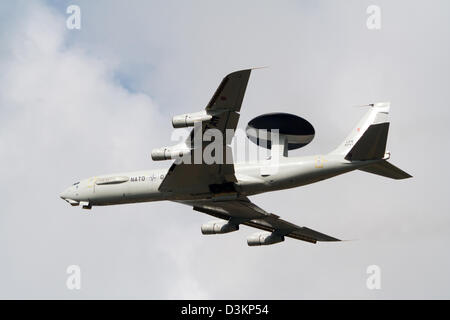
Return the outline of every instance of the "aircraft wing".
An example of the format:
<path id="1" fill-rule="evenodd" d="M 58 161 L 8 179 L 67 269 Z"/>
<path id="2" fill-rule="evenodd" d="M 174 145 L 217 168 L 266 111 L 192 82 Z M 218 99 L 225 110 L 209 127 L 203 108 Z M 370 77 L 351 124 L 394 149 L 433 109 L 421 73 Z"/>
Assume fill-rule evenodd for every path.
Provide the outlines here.
<path id="1" fill-rule="evenodd" d="M 235 200 L 223 201 L 183 201 L 182 203 L 193 206 L 194 210 L 211 215 L 220 219 L 227 220 L 237 224 L 242 224 L 259 229 L 276 233 L 280 235 L 308 242 L 314 243 L 319 242 L 341 241 L 335 238 L 305 227 L 301 227 L 281 219 L 276 215 L 268 213 L 253 203 L 246 197 L 242 197 Z"/>
<path id="2" fill-rule="evenodd" d="M 212 121 L 202 123 L 202 128 L 196 132 L 192 130 L 185 144 L 191 148 L 190 163 L 173 163 L 166 176 L 158 189 L 163 192 L 188 192 L 192 194 L 204 194 L 209 193 L 215 188 L 232 187 L 233 182 L 236 182 L 230 144 L 233 136 L 226 135 L 227 129 L 232 129 L 233 134 L 237 126 L 239 118 L 239 114 L 249 78 L 252 69 L 248 69 L 235 72 L 228 75 L 223 79 L 213 96 L 207 105 L 206 110 L 215 114 Z M 201 141 L 207 129 L 216 129 L 220 131 L 224 140 L 222 153 L 223 157 L 218 163 L 206 164 L 201 156 L 200 163 L 194 165 L 195 161 L 194 139 L 199 138 L 201 142 L 201 155 L 206 147 L 214 141 Z M 231 191 L 229 190 L 215 190 L 214 192 Z M 200 137 L 195 137 L 194 133 L 203 135 Z"/>

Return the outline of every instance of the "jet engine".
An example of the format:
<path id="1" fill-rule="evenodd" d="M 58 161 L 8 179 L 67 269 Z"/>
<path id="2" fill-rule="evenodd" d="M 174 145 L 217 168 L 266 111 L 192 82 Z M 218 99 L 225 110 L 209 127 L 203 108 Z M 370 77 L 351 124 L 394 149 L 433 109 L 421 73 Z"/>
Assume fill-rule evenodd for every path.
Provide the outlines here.
<path id="1" fill-rule="evenodd" d="M 172 119 L 172 124 L 174 128 L 179 128 L 190 127 L 194 126 L 195 121 L 196 122 L 204 122 L 202 121 L 209 122 L 213 117 L 213 115 L 209 114 L 205 111 L 200 111 L 200 112 L 185 114 L 174 116 Z"/>
<path id="2" fill-rule="evenodd" d="M 180 158 L 189 153 L 190 153 L 190 150 L 186 148 L 166 147 L 162 147 L 164 148 L 160 148 L 154 149 L 152 151 L 151 156 L 154 161 L 159 161 Z"/>
<path id="3" fill-rule="evenodd" d="M 281 236 L 273 233 L 267 232 L 259 232 L 252 235 L 247 238 L 247 244 L 250 246 L 255 246 L 270 245 L 285 241 L 284 240 L 284 236 Z"/>
<path id="4" fill-rule="evenodd" d="M 231 222 L 220 220 L 216 221 L 213 221 L 206 223 L 201 226 L 201 230 L 202 234 L 206 235 L 217 234 L 221 234 L 228 233 L 239 230 L 239 225 L 230 223 Z"/>

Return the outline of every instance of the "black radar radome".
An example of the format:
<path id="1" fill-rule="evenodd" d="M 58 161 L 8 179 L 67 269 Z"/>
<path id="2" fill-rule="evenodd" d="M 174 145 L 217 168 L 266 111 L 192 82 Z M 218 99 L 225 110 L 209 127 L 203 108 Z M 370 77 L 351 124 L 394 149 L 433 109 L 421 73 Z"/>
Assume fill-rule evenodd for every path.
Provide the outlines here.
<path id="1" fill-rule="evenodd" d="M 303 147 L 311 142 L 315 135 L 314 127 L 306 120 L 296 115 L 285 113 L 270 113 L 261 115 L 251 120 L 248 124 L 246 130 L 247 137 L 254 143 L 260 146 L 270 149 L 272 144 L 272 130 L 278 130 L 280 140 L 284 138 L 287 139 L 288 146 L 288 150 L 293 150 Z"/>

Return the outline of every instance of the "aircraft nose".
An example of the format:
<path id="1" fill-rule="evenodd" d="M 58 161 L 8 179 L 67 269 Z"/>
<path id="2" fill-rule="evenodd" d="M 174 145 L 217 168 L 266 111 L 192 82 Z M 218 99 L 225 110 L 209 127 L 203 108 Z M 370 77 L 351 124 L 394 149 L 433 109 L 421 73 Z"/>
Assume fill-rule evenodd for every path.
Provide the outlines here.
<path id="1" fill-rule="evenodd" d="M 69 194 L 68 189 L 65 189 L 64 191 L 60 193 L 60 198 L 64 200 L 66 200 L 69 196 Z"/>

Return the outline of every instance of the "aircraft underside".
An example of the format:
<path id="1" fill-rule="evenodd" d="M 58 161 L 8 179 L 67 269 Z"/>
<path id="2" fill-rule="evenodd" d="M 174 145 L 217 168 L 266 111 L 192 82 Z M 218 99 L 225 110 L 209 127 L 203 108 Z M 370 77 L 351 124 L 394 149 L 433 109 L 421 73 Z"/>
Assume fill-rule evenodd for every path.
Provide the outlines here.
<path id="1" fill-rule="evenodd" d="M 259 116 L 250 121 L 246 129 L 248 139 L 259 146 L 271 150 L 269 159 L 245 163 L 234 163 L 230 145 L 240 117 L 241 107 L 251 70 L 241 70 L 226 76 L 203 111 L 173 117 L 172 122 L 174 128 L 194 127 L 184 142 L 174 146 L 154 149 L 151 154 L 154 161 L 174 160 L 168 169 L 111 174 L 93 177 L 77 182 L 63 192 L 60 196 L 71 205 L 89 209 L 93 207 L 119 204 L 168 200 L 191 206 L 196 211 L 204 213 L 219 219 L 205 223 L 200 229 L 204 235 L 220 234 L 238 231 L 241 224 L 263 230 L 247 237 L 248 246 L 270 245 L 284 241 L 286 237 L 313 243 L 320 241 L 340 241 L 333 237 L 283 220 L 276 214 L 267 212 L 250 201 L 249 196 L 272 191 L 298 187 L 321 181 L 354 170 L 359 170 L 393 179 L 405 179 L 411 176 L 388 162 L 391 153 L 385 151 L 389 127 L 388 116 L 390 103 L 370 104 L 370 109 L 340 145 L 329 154 L 301 157 L 289 157 L 287 151 L 303 147 L 312 141 L 316 132 L 309 122 L 297 116 L 283 113 L 272 113 Z"/>

